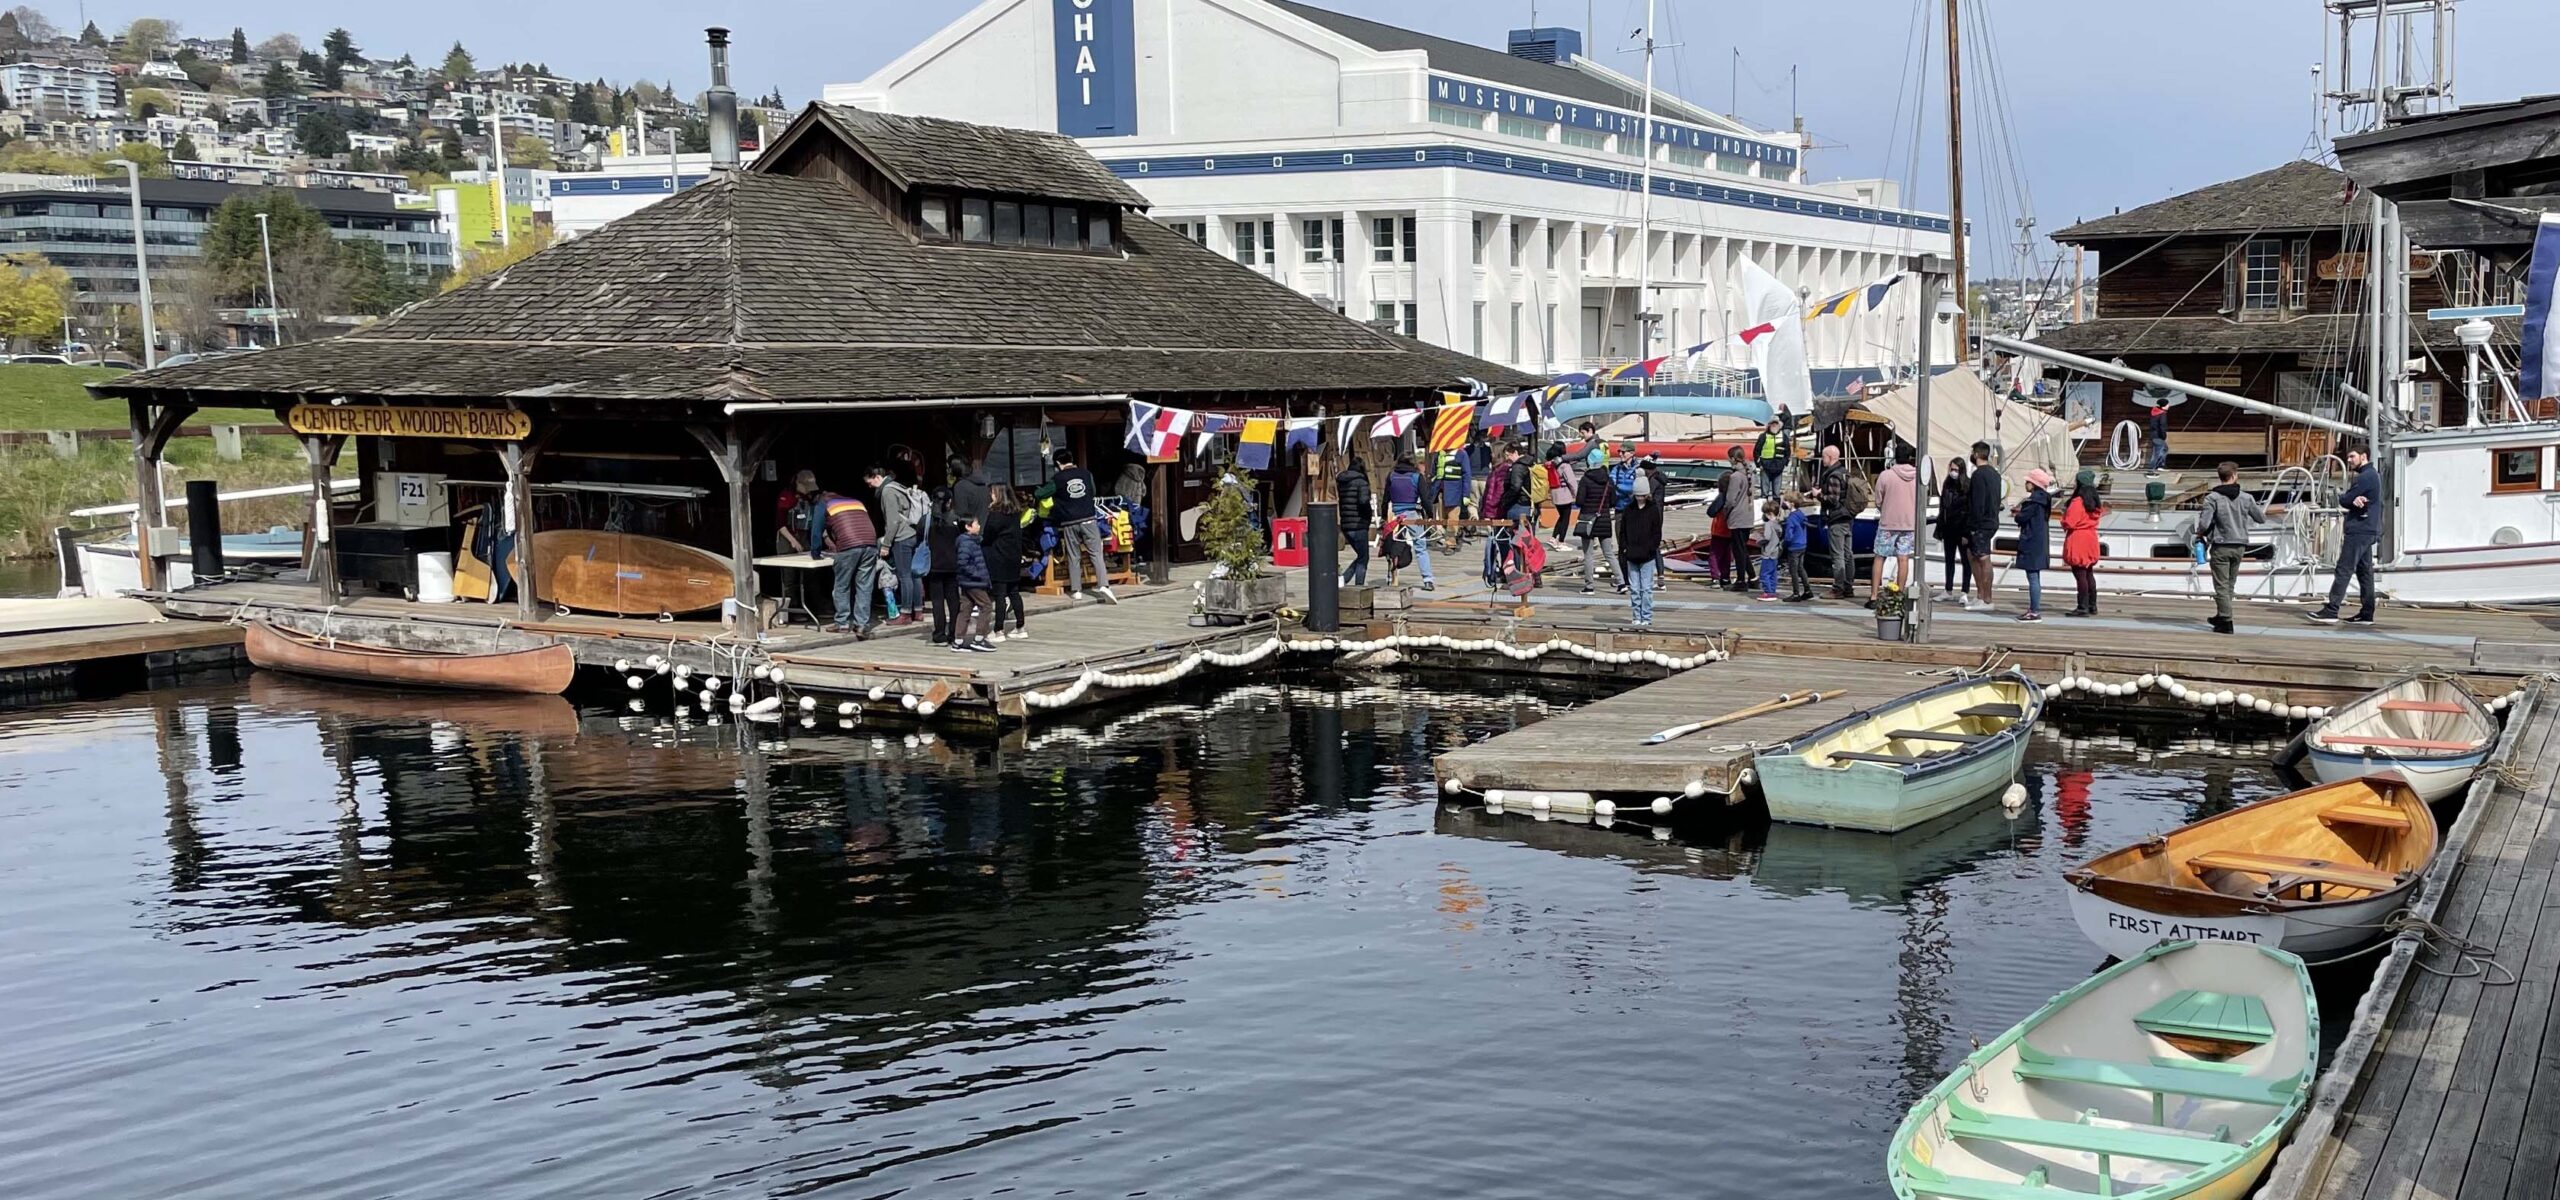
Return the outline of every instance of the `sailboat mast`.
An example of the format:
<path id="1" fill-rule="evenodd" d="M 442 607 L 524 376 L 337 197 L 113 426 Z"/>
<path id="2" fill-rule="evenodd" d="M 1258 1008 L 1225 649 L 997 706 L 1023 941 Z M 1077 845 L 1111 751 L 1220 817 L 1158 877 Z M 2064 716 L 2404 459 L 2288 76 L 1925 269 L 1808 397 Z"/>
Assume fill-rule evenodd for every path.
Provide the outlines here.
<path id="1" fill-rule="evenodd" d="M 1653 135 L 1656 0 L 1648 0 L 1644 39 L 1644 91 L 1642 133 L 1642 157 L 1638 244 L 1639 270 L 1637 313 L 1640 341 L 1637 358 L 1640 362 L 1651 358 L 1654 321 L 1650 293 L 1650 217 L 1653 175 Z M 1640 376 L 1639 395 L 1648 389 L 1650 375 Z"/>
<path id="2" fill-rule="evenodd" d="M 1958 305 L 1950 362 L 1966 362 L 1969 358 L 1968 324 L 1970 315 L 1970 296 L 1967 279 L 1967 242 L 1964 209 L 1964 159 L 1962 138 L 1960 0 L 1945 0 L 1946 48 L 1952 276 L 1953 295 Z"/>

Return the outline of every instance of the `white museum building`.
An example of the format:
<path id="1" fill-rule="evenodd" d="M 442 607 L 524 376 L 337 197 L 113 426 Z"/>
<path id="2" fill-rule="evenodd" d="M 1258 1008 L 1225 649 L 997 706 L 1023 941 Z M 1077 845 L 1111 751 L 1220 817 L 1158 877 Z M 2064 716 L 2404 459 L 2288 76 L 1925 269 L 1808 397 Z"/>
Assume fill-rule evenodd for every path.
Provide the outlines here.
<path id="1" fill-rule="evenodd" d="M 1753 260 L 1812 301 L 1896 274 L 1909 255 L 1950 252 L 1947 218 L 1903 208 L 1893 180 L 1805 181 L 1802 134 L 1760 130 L 1656 90 L 1652 146 L 1651 295 L 1640 305 L 1637 248 L 1644 139 L 1642 80 L 1588 58 L 1575 30 L 1514 30 L 1505 53 L 1282 0 L 987 0 L 862 81 L 826 87 L 830 103 L 1069 133 L 1152 201 L 1152 217 L 1335 309 L 1535 373 L 1580 370 L 1638 359 L 1638 314 L 1648 303 L 1657 323 L 1652 355 L 1717 341 L 1708 363 L 1749 361 L 1735 334 L 1738 263 Z M 1879 310 L 1808 323 L 1806 348 L 1812 369 L 1887 368 L 1912 361 L 1918 288 L 1900 286 Z M 988 236 L 1020 235 L 990 218 Z"/>

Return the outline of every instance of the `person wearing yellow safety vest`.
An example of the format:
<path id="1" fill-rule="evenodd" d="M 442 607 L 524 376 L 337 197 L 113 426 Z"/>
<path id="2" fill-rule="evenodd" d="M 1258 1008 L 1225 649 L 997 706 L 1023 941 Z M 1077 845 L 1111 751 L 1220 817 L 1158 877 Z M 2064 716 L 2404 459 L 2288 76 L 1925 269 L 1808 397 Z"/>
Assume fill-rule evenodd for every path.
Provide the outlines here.
<path id="1" fill-rule="evenodd" d="M 1791 437 L 1787 429 L 1787 415 L 1782 409 L 1779 414 L 1772 417 L 1764 429 L 1754 440 L 1751 455 L 1765 481 L 1762 494 L 1774 496 L 1780 489 L 1782 480 L 1792 455 Z"/>

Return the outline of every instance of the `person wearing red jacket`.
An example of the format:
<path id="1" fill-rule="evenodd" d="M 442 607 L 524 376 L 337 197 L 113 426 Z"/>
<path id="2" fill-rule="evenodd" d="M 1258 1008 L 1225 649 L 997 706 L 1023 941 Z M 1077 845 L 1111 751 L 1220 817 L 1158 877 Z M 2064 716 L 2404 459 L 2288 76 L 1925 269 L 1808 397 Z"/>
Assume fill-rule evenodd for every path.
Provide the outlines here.
<path id="1" fill-rule="evenodd" d="M 2062 558 L 2074 577 L 2077 599 L 2076 607 L 2065 615 L 2083 617 L 2097 616 L 2097 596 L 2094 568 L 2103 555 L 2098 530 L 2102 506 L 2093 469 L 2083 469 L 2077 474 L 2074 491 L 2062 510 L 2061 523 L 2065 533 Z"/>

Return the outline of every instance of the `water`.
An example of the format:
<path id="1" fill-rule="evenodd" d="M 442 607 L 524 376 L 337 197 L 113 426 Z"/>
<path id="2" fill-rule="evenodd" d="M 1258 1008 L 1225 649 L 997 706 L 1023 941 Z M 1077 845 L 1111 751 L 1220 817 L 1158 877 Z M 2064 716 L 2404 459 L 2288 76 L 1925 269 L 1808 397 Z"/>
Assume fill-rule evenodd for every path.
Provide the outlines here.
<path id="1" fill-rule="evenodd" d="M 1440 686 L 1267 685 L 985 743 L 798 735 L 787 748 L 742 752 L 737 726 L 674 731 L 557 701 L 407 700 L 258 676 L 242 683 L 0 717 L 0 1175 L 10 1196 L 868 1196 L 1545 1197 L 1563 1194 L 1869 1197 L 1881 1194 L 1883 1143 L 1909 1103 L 1967 1051 L 2101 963 L 2061 904 L 2059 872 L 2099 849 L 2277 789 L 2260 760 L 2146 756 L 2038 735 L 2027 811 L 2012 821 L 1992 805 L 1916 836 L 1712 826 L 1675 840 L 1445 807 L 1430 791 L 1428 756 L 1536 715 L 1543 702 L 1525 694 L 1452 698 Z"/>
<path id="2" fill-rule="evenodd" d="M 61 574 L 57 563 L 51 559 L 0 559 L 0 598 L 52 597 L 58 594 L 61 586 Z"/>

